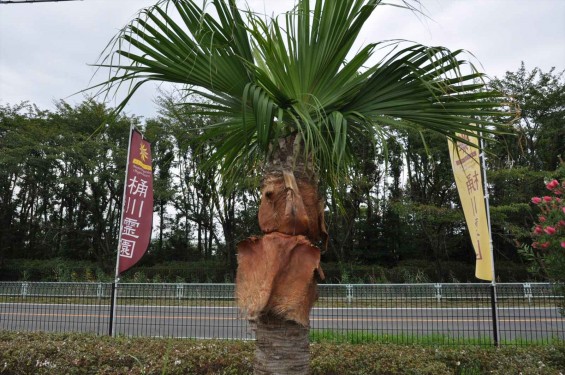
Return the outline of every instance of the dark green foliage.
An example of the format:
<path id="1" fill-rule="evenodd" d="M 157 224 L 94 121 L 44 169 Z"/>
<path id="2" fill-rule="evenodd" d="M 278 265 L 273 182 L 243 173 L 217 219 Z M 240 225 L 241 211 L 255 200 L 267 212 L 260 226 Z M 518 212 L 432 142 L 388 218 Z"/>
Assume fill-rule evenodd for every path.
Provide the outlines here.
<path id="1" fill-rule="evenodd" d="M 140 125 L 138 118 L 124 116 L 110 117 L 111 109 L 90 99 L 74 107 L 60 101 L 54 111 L 43 111 L 27 103 L 0 106 L 0 278 L 4 280 L 83 281 L 91 274 L 102 280 L 113 275 L 128 129 L 131 123 L 138 124 L 152 143 L 155 178 L 155 214 L 153 240 L 146 257 L 124 277 L 150 280 L 216 282 L 233 281 L 236 265 L 236 244 L 248 236 L 257 234 L 258 178 L 255 174 L 243 175 L 230 194 L 219 185 L 219 164 L 202 171 L 201 165 L 208 160 L 215 141 L 200 142 L 201 129 L 214 120 L 208 116 L 195 115 L 192 107 L 177 105 L 186 98 L 162 92 L 159 116 Z M 428 131 L 418 132 L 402 128 L 391 131 L 394 136 L 383 143 L 373 134 L 351 142 L 352 158 L 348 177 L 343 179 L 333 192 L 326 190 L 326 220 L 330 236 L 322 259 L 329 282 L 435 282 L 474 281 L 474 255 L 453 181 L 445 138 Z M 544 280 L 544 274 L 525 274 L 529 260 L 519 256 L 517 248 L 531 245 L 530 232 L 538 213 L 530 201 L 531 197 L 546 195 L 545 181 L 556 176 L 554 156 L 563 157 L 563 95 L 564 85 L 562 73 L 527 71 L 523 66 L 516 72 L 511 72 L 492 84 L 512 94 L 524 111 L 512 131 L 514 135 L 491 136 L 497 142 L 487 142 L 487 172 L 496 272 L 500 281 Z"/>
<path id="2" fill-rule="evenodd" d="M 63 102 L 58 103 L 56 112 L 41 111 L 25 103 L 15 107 L 5 106 L 0 107 L 0 128 L 2 132 L 0 139 L 0 180 L 4 184 L 0 204 L 0 215 L 2 222 L 0 234 L 0 265 L 5 258 L 24 257 L 40 259 L 58 257 L 95 260 L 102 264 L 112 253 L 117 243 L 117 228 L 121 195 L 119 170 L 123 169 L 129 125 L 136 119 L 119 116 L 110 118 L 107 107 L 88 99 L 74 108 Z"/>
<path id="3" fill-rule="evenodd" d="M 252 373 L 254 343 L 238 341 L 204 341 L 169 339 L 99 337 L 85 334 L 14 333 L 0 332 L 0 373 L 4 375 L 59 374 L 89 374 L 93 375 L 112 374 L 165 374 L 170 375 L 179 374 L 224 374 L 243 375 Z M 321 342 L 310 345 L 312 375 L 407 374 L 427 374 L 431 375 L 456 374 L 557 374 L 565 368 L 565 344 L 559 343 L 545 346 L 511 347 L 496 348 L 475 346 L 455 347 L 435 347 L 431 345 L 406 345 L 369 343 L 359 344 Z"/>

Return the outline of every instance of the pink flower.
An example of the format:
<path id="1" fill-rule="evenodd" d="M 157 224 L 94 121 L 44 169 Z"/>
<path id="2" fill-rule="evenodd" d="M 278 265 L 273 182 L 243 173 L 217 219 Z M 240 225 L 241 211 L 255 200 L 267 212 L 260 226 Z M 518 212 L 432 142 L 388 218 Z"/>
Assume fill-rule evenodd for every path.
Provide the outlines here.
<path id="1" fill-rule="evenodd" d="M 563 193 L 561 190 L 557 189 L 556 189 L 552 192 L 556 195 L 562 195 Z"/>
<path id="2" fill-rule="evenodd" d="M 538 225 L 538 227 L 537 225 L 534 229 L 534 233 L 537 234 L 542 234 L 543 232 L 543 231 L 542 227 Z"/>
<path id="3" fill-rule="evenodd" d="M 539 244 L 541 248 L 546 249 L 549 247 L 550 243 L 551 242 L 545 242 L 540 244 Z"/>
<path id="4" fill-rule="evenodd" d="M 542 199 L 538 197 L 534 197 L 531 199 L 532 203 L 537 204 L 541 203 L 542 201 Z"/>
<path id="5" fill-rule="evenodd" d="M 565 206 L 561 208 L 563 209 L 562 210 L 565 215 Z"/>
<path id="6" fill-rule="evenodd" d="M 538 242 L 533 242 L 532 245 L 532 247 L 537 249 L 539 244 Z"/>
<path id="7" fill-rule="evenodd" d="M 547 203 L 552 201 L 552 197 L 548 196 L 544 196 L 543 199 L 546 203 L 547 201 Z"/>
<path id="8" fill-rule="evenodd" d="M 540 223 L 544 223 L 546 221 L 546 217 L 541 215 L 540 214 L 539 218 L 538 218 Z"/>
<path id="9" fill-rule="evenodd" d="M 561 220 L 558 222 L 558 226 L 565 227 L 565 220 Z"/>
<path id="10" fill-rule="evenodd" d="M 550 190 L 552 190 L 558 186 L 559 186 L 559 182 L 555 179 L 550 182 L 546 184 L 546 188 Z"/>
<path id="11" fill-rule="evenodd" d="M 556 233 L 556 229 L 555 228 L 551 226 L 548 226 L 544 228 L 544 232 L 549 235 L 552 235 Z"/>
<path id="12" fill-rule="evenodd" d="M 560 245 L 561 245 L 562 248 L 565 248 L 565 241 L 562 241 Z"/>

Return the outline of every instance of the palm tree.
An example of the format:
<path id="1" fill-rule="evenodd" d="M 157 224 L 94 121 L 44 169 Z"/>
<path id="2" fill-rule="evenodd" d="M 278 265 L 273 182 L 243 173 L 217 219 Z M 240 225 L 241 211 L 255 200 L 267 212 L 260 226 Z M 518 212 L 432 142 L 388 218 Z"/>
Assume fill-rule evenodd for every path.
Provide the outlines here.
<path id="1" fill-rule="evenodd" d="M 202 130 L 202 140 L 216 144 L 207 165 L 220 165 L 221 178 L 227 188 L 232 188 L 245 176 L 257 170 L 262 176 L 259 221 L 264 237 L 253 237 L 239 244 L 236 298 L 241 309 L 257 326 L 256 373 L 304 373 L 308 371 L 308 336 L 309 312 L 316 298 L 316 278 L 323 278 L 320 262 L 320 250 L 313 244 L 327 237 L 323 215 L 324 202 L 321 190 L 335 191 L 356 161 L 355 144 L 384 141 L 392 129 L 432 130 L 451 138 L 466 142 L 458 134 L 470 134 L 476 130 L 490 131 L 488 117 L 500 115 L 501 96 L 484 85 L 481 74 L 461 58 L 464 52 L 400 42 L 372 43 L 352 54 L 352 47 L 363 25 L 381 4 L 381 0 L 298 1 L 292 10 L 277 18 L 269 18 L 238 9 L 235 0 L 217 0 L 201 7 L 193 0 L 161 0 L 156 5 L 144 10 L 114 38 L 99 66 L 110 69 L 109 79 L 100 85 L 105 93 L 115 92 L 124 83 L 129 84 L 129 93 L 118 108 L 122 108 L 139 87 L 149 81 L 181 83 L 187 92 L 205 98 L 191 104 L 198 114 L 213 115 L 218 121 Z M 388 51 L 376 64 L 370 60 L 377 50 Z M 414 10 L 408 2 L 402 1 L 397 5 Z"/>

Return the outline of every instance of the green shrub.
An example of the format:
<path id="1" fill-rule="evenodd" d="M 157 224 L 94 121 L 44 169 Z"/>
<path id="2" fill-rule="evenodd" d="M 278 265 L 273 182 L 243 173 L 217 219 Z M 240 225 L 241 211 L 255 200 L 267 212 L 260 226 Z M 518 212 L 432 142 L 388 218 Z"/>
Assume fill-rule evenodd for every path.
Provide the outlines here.
<path id="1" fill-rule="evenodd" d="M 474 265 L 456 261 L 443 261 L 439 270 L 437 263 L 421 259 L 403 260 L 393 267 L 385 267 L 378 265 L 367 265 L 351 263 L 321 263 L 326 277 L 325 283 L 357 284 L 368 283 L 411 283 L 434 282 L 478 282 L 474 275 Z M 73 261 L 55 258 L 48 260 L 11 259 L 7 261 L 5 266 L 0 269 L 0 280 L 51 281 L 92 281 L 111 282 L 114 278 L 113 271 L 104 271 L 96 263 L 84 261 Z M 210 282 L 217 283 L 234 282 L 234 273 L 224 263 L 216 260 L 207 261 L 181 262 L 175 261 L 159 263 L 151 266 L 136 266 L 123 275 L 122 282 L 178 282 L 199 283 Z M 532 276 L 528 273 L 526 265 L 505 261 L 501 261 L 496 263 L 497 280 L 501 282 L 517 282 L 532 281 Z"/>
<path id="2" fill-rule="evenodd" d="M 184 374 L 252 374 L 254 342 L 243 341 L 188 340 L 172 339 L 112 337 L 78 334 L 14 333 L 0 331 L 0 375 L 54 374 L 131 375 L 142 374 L 165 374 L 169 375 Z M 565 369 L 565 344 L 561 342 L 545 346 L 511 347 L 500 348 L 472 346 L 461 347 L 402 345 L 387 343 L 366 343 L 356 344 L 328 342 L 322 341 L 310 344 L 312 375 L 427 374 L 433 375 L 452 374 L 463 375 L 478 374 L 558 374 Z"/>

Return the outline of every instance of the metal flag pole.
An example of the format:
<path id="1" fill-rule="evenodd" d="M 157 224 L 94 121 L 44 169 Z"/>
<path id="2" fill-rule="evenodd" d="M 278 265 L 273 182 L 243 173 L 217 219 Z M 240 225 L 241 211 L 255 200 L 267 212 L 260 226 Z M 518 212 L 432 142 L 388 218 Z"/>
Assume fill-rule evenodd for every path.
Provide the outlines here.
<path id="1" fill-rule="evenodd" d="M 497 304 L 496 275 L 495 273 L 493 245 L 490 216 L 489 196 L 487 183 L 485 155 L 483 145 L 482 132 L 479 140 L 481 153 L 480 154 L 483 179 L 483 184 L 484 196 L 487 220 L 487 224 L 489 236 L 489 248 L 491 260 L 492 277 L 491 286 L 491 305 L 493 328 L 493 339 L 495 346 L 499 347 L 499 324 Z"/>
<path id="2" fill-rule="evenodd" d="M 126 191 L 128 183 L 129 163 L 130 154 L 131 150 L 132 136 L 134 129 L 133 123 L 130 125 L 127 156 L 126 161 L 126 166 L 122 202 L 122 206 L 120 218 L 118 241 L 115 272 L 115 278 L 112 284 L 110 318 L 109 331 L 109 335 L 113 337 L 115 336 L 115 328 L 117 304 L 117 292 L 119 280 L 119 271 L 120 255 L 122 235 L 122 229 L 124 214 L 126 195 Z"/>

